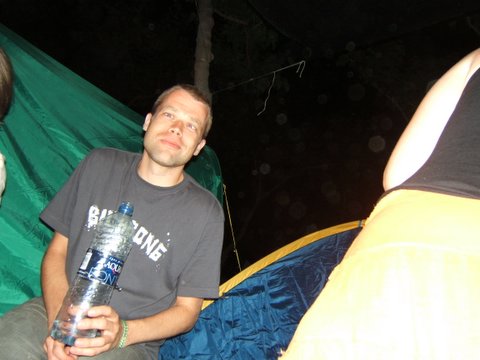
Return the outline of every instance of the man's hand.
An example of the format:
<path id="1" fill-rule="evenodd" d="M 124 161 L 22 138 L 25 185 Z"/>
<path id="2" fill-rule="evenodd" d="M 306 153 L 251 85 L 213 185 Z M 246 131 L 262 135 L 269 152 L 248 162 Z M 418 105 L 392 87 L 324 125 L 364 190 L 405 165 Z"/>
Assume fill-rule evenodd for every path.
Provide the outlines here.
<path id="1" fill-rule="evenodd" d="M 78 338 L 69 350 L 69 354 L 79 356 L 93 356 L 108 351 L 117 347 L 122 334 L 122 328 L 119 316 L 115 310 L 109 306 L 97 306 L 89 309 L 87 313 L 88 317 L 80 321 L 77 327 L 80 330 L 97 329 L 100 334 L 94 338 Z"/>
<path id="2" fill-rule="evenodd" d="M 47 353 L 49 360 L 77 360 L 78 356 L 94 356 L 110 350 L 118 346 L 122 333 L 122 329 L 119 316 L 113 308 L 109 306 L 99 306 L 90 308 L 87 312 L 87 317 L 79 322 L 77 326 L 79 330 L 97 329 L 101 335 L 94 338 L 77 338 L 72 347 L 66 345 L 49 337 L 45 341 L 44 348 Z"/>
<path id="3" fill-rule="evenodd" d="M 69 347 L 62 343 L 53 339 L 52 337 L 48 336 L 44 343 L 44 349 L 47 354 L 48 360 L 77 360 L 77 356 L 70 354 L 70 347 Z"/>

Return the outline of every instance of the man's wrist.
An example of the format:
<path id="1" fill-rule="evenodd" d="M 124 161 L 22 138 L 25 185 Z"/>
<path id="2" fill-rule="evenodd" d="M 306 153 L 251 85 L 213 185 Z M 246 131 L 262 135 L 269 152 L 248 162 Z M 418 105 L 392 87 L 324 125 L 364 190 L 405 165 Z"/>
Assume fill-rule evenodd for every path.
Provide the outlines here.
<path id="1" fill-rule="evenodd" d="M 123 320 L 121 320 L 122 328 L 122 334 L 117 347 L 119 348 L 123 348 L 126 346 L 126 342 L 128 334 L 128 325 L 127 321 Z"/>

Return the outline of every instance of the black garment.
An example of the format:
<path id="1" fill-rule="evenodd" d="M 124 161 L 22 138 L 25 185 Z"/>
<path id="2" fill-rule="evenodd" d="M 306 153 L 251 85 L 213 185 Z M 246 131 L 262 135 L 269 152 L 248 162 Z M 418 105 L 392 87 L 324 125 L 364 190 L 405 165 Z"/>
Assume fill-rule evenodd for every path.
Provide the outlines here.
<path id="1" fill-rule="evenodd" d="M 431 155 L 424 165 L 414 174 L 402 184 L 389 191 L 400 189 L 413 189 L 430 191 L 466 197 L 480 199 L 480 73 L 478 69 L 472 76 L 464 90 L 456 107 L 442 133 Z"/>

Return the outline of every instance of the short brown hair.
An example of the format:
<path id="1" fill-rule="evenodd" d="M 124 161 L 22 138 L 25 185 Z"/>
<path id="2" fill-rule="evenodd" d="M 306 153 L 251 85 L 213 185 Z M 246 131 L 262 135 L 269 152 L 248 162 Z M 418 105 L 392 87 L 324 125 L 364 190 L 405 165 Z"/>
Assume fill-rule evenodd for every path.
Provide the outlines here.
<path id="1" fill-rule="evenodd" d="M 9 107 L 12 97 L 13 91 L 13 75 L 12 66 L 9 58 L 2 48 L 0 48 L 0 123 Z"/>
<path id="2" fill-rule="evenodd" d="M 151 112 L 153 116 L 166 97 L 175 91 L 179 90 L 183 90 L 187 92 L 196 100 L 206 105 L 208 109 L 207 120 L 203 135 L 203 138 L 206 138 L 211 128 L 212 124 L 212 116 L 211 103 L 207 96 L 196 87 L 194 85 L 186 84 L 179 84 L 174 86 L 167 89 L 160 94 L 154 103 Z"/>

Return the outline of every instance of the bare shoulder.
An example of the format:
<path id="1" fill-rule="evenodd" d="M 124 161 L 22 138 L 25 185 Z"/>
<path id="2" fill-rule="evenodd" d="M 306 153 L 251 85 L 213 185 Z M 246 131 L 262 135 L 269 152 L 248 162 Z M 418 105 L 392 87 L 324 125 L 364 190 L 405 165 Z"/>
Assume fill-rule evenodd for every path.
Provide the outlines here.
<path id="1" fill-rule="evenodd" d="M 459 68 L 465 75 L 465 82 L 467 82 L 474 73 L 479 69 L 480 65 L 480 48 L 474 50 L 468 54 L 457 63 L 452 69 Z"/>
<path id="2" fill-rule="evenodd" d="M 430 156 L 444 128 L 448 122 L 469 80 L 480 66 L 480 49 L 476 49 L 463 57 L 436 81 L 422 100 L 409 123 L 398 141 L 392 153 L 385 169 L 383 182 L 385 191 L 399 185 L 418 170 Z"/>

